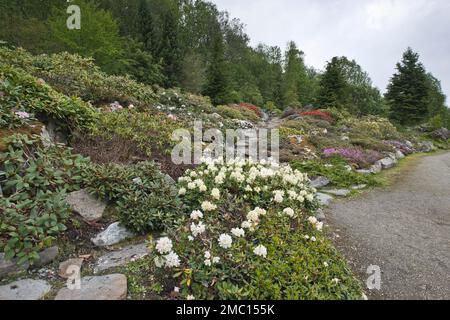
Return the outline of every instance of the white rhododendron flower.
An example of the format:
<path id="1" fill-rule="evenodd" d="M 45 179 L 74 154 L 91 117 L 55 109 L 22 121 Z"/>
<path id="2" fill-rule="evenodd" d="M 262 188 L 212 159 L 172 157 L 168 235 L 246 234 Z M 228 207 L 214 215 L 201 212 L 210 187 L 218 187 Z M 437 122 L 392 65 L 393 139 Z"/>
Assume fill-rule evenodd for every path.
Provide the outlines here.
<path id="1" fill-rule="evenodd" d="M 253 250 L 254 254 L 255 254 L 262 257 L 266 258 L 267 256 L 267 248 L 265 246 L 261 245 L 258 246 Z"/>
<path id="2" fill-rule="evenodd" d="M 322 231 L 323 227 L 323 222 L 318 222 L 315 226 L 318 231 Z"/>
<path id="3" fill-rule="evenodd" d="M 192 295 L 188 295 L 186 299 L 189 300 L 195 300 L 195 297 Z"/>
<path id="4" fill-rule="evenodd" d="M 205 265 L 207 266 L 211 266 L 212 264 L 211 260 L 210 259 L 206 259 L 204 262 Z"/>
<path id="5" fill-rule="evenodd" d="M 232 244 L 233 241 L 231 236 L 227 234 L 222 234 L 219 236 L 218 243 L 219 241 L 219 246 L 223 248 L 223 249 L 227 249 L 231 248 Z"/>
<path id="6" fill-rule="evenodd" d="M 293 209 L 291 208 L 287 208 L 283 210 L 283 213 L 292 218 L 295 216 L 295 213 Z"/>
<path id="7" fill-rule="evenodd" d="M 208 201 L 204 201 L 201 206 L 203 210 L 203 211 L 208 212 L 213 211 L 217 209 L 217 206 Z"/>
<path id="8" fill-rule="evenodd" d="M 211 253 L 208 251 L 206 251 L 204 255 L 205 259 L 210 259 L 211 257 Z"/>
<path id="9" fill-rule="evenodd" d="M 284 200 L 284 191 L 283 191 L 278 190 L 273 192 L 274 196 L 273 201 L 275 201 L 277 203 L 282 203 Z"/>
<path id="10" fill-rule="evenodd" d="M 249 229 L 251 227 L 251 223 L 248 221 L 244 221 L 243 223 L 242 221 L 241 227 L 244 229 Z"/>
<path id="11" fill-rule="evenodd" d="M 246 236 L 245 235 L 245 231 L 241 228 L 233 228 L 231 231 L 231 232 L 234 236 L 238 238 Z"/>
<path id="12" fill-rule="evenodd" d="M 213 259 L 213 263 L 216 264 L 220 263 L 220 257 L 214 257 Z"/>
<path id="13" fill-rule="evenodd" d="M 190 190 L 194 190 L 196 188 L 196 184 L 194 182 L 190 182 L 189 184 L 188 182 L 187 188 Z"/>
<path id="14" fill-rule="evenodd" d="M 308 218 L 308 221 L 312 224 L 316 224 L 318 221 L 316 217 L 311 216 L 311 217 Z"/>
<path id="15" fill-rule="evenodd" d="M 312 202 L 314 199 L 314 195 L 310 194 L 308 194 L 307 196 L 306 194 L 306 199 L 310 202 Z"/>
<path id="16" fill-rule="evenodd" d="M 198 220 L 203 218 L 203 214 L 200 210 L 196 210 L 192 212 L 190 216 L 192 220 Z"/>
<path id="17" fill-rule="evenodd" d="M 156 246 L 156 250 L 161 254 L 165 254 L 170 253 L 173 247 L 172 241 L 167 237 L 163 237 L 158 240 Z"/>
<path id="18" fill-rule="evenodd" d="M 201 222 L 199 222 L 199 224 L 192 223 L 190 229 L 192 233 L 193 236 L 196 237 L 201 234 L 203 234 L 206 230 L 206 226 Z"/>
<path id="19" fill-rule="evenodd" d="M 172 252 L 171 252 L 165 256 L 165 263 L 166 267 L 171 268 L 175 267 L 179 267 L 180 265 L 180 261 L 179 257 L 176 253 Z"/>
<path id="20" fill-rule="evenodd" d="M 211 191 L 211 195 L 215 200 L 219 200 L 220 198 L 220 190 L 216 188 L 215 188 Z"/>
<path id="21" fill-rule="evenodd" d="M 185 195 L 187 191 L 186 188 L 180 188 L 178 194 L 181 195 Z"/>

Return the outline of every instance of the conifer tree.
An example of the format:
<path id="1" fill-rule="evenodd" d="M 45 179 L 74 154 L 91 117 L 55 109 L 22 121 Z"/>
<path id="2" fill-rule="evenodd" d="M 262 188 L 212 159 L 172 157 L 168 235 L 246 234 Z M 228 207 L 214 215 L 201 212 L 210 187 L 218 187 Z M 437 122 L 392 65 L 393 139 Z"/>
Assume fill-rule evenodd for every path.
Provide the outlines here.
<path id="1" fill-rule="evenodd" d="M 326 108 L 331 107 L 342 108 L 345 106 L 346 94 L 346 90 L 347 84 L 343 73 L 340 67 L 339 58 L 335 56 L 327 65 L 326 70 L 322 77 L 320 81 L 320 86 L 318 96 L 318 103 L 320 108 Z"/>
<path id="2" fill-rule="evenodd" d="M 229 91 L 229 83 L 227 74 L 226 69 L 226 64 L 224 54 L 224 44 L 223 37 L 221 33 L 217 33 L 213 43 L 211 61 L 206 72 L 206 84 L 203 93 L 211 98 L 214 104 L 220 104 L 228 102 L 227 100 Z"/>
<path id="3" fill-rule="evenodd" d="M 403 125 L 413 125 L 418 124 L 425 120 L 428 116 L 429 90 L 429 84 L 426 71 L 423 65 L 419 61 L 419 54 L 414 52 L 411 48 L 408 48 L 403 55 L 402 61 L 397 64 L 397 72 L 392 77 L 388 86 L 388 90 L 385 96 L 390 109 L 390 118 L 396 122 Z"/>

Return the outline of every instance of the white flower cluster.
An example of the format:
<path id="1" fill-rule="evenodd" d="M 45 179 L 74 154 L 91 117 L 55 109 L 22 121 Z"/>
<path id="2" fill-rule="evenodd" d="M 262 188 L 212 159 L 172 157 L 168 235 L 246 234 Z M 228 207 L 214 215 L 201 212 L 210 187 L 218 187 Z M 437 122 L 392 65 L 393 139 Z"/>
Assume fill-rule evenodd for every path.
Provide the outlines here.
<path id="1" fill-rule="evenodd" d="M 172 241 L 168 237 L 163 237 L 158 240 L 155 248 L 161 256 L 157 256 L 154 261 L 156 266 L 160 268 L 164 266 L 169 268 L 178 267 L 180 266 L 180 261 L 179 257 L 176 253 L 172 251 L 173 245 Z"/>
<path id="2" fill-rule="evenodd" d="M 308 218 L 308 221 L 313 225 L 316 230 L 321 231 L 322 231 L 323 227 L 323 222 L 319 222 L 316 217 L 311 216 L 311 217 Z"/>
<path id="3" fill-rule="evenodd" d="M 188 170 L 185 175 L 179 179 L 180 188 L 178 193 L 180 196 L 199 197 L 200 208 L 192 212 L 190 216 L 190 229 L 189 241 L 199 240 L 205 243 L 210 241 L 206 236 L 206 230 L 210 233 L 217 228 L 209 228 L 202 220 L 209 217 L 218 210 L 221 198 L 227 199 L 229 193 L 235 193 L 245 199 L 256 197 L 263 199 L 262 201 L 271 201 L 276 205 L 284 205 L 281 213 L 293 219 L 300 213 L 298 209 L 313 202 L 317 191 L 309 186 L 309 179 L 307 175 L 292 169 L 289 165 L 281 166 L 275 162 L 263 160 L 259 162 L 251 160 L 236 159 L 226 162 L 219 159 L 203 159 L 203 164 L 195 170 Z M 235 241 L 246 237 L 247 232 L 254 232 L 268 213 L 266 209 L 258 207 L 248 212 L 242 220 L 237 222 L 239 225 L 232 228 L 227 232 L 217 235 L 212 234 L 218 247 L 227 250 L 231 249 Z M 204 254 L 204 266 L 211 266 L 220 262 L 220 257 L 212 257 L 210 246 Z M 253 248 L 253 254 L 265 258 L 268 256 L 267 248 L 261 244 Z M 322 224 L 317 221 L 313 224 L 318 230 L 322 228 Z M 171 247 L 165 249 L 165 254 L 170 251 Z M 176 264 L 176 259 L 171 259 L 174 263 L 167 264 Z M 315 241 L 314 237 L 308 239 Z"/>

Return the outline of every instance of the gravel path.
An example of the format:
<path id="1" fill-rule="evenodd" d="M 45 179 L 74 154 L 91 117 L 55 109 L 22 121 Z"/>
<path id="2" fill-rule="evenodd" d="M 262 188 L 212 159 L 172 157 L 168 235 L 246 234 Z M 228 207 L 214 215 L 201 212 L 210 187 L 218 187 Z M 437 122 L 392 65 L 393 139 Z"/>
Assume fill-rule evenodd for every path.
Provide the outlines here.
<path id="1" fill-rule="evenodd" d="M 369 276 L 366 272 L 370 264 L 381 267 L 381 291 L 371 290 L 369 297 L 377 299 L 450 299 L 450 152 L 442 155 L 426 157 L 388 189 L 370 192 L 357 199 L 335 202 L 329 209 L 330 224 L 335 233 L 341 237 L 335 237 L 336 246 L 346 257 L 355 271 L 360 275 L 364 282 Z"/>

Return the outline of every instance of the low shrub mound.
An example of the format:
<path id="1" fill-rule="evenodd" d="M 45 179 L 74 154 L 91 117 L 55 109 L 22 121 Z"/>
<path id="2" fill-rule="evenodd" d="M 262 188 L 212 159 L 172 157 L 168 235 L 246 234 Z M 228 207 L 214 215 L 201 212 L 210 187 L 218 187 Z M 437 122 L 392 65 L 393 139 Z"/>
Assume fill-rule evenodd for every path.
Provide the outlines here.
<path id="1" fill-rule="evenodd" d="M 78 189 L 83 181 L 83 173 L 87 160 L 70 152 L 67 148 L 57 145 L 46 148 L 42 145 L 40 137 L 17 134 L 7 138 L 8 151 L 0 153 L 0 168 L 6 179 L 0 186 L 3 193 L 0 199 L 0 250 L 4 251 L 6 259 L 18 258 L 18 264 L 32 263 L 39 258 L 38 251 L 50 246 L 65 229 L 65 222 L 69 218 L 71 211 L 65 200 L 66 192 Z"/>
<path id="2" fill-rule="evenodd" d="M 8 126 L 15 126 L 16 127 L 33 120 L 33 115 L 37 118 L 52 119 L 57 120 L 70 131 L 78 128 L 89 129 L 94 127 L 97 117 L 97 113 L 89 104 L 85 103 L 78 98 L 68 97 L 56 91 L 49 86 L 42 80 L 34 77 L 19 69 L 0 64 L 0 105 L 1 111 L 0 118 L 0 122 Z"/>
<path id="3" fill-rule="evenodd" d="M 179 217 L 182 206 L 177 196 L 177 191 L 174 185 L 167 176 L 161 173 L 157 165 L 152 162 L 141 162 L 133 165 L 120 165 L 116 164 L 100 165 L 92 165 L 87 172 L 84 183 L 87 185 L 90 192 L 101 198 L 106 199 L 115 204 L 122 224 L 128 227 L 137 233 L 143 234 L 150 231 L 161 230 L 171 227 L 176 223 Z"/>
<path id="4" fill-rule="evenodd" d="M 185 176 L 179 179 L 179 194 L 189 215 L 181 218 L 180 227 L 167 231 L 167 236 L 157 239 L 148 261 L 155 272 L 155 281 L 152 288 L 167 288 L 158 292 L 165 297 L 194 299 L 360 299 L 362 294 L 361 288 L 336 252 L 321 233 L 323 226 L 314 216 L 314 211 L 318 206 L 315 196 L 316 190 L 310 187 L 308 177 L 297 170 L 272 163 L 239 160 L 225 164 L 217 160 L 209 160 L 195 170 L 188 171 Z"/>

